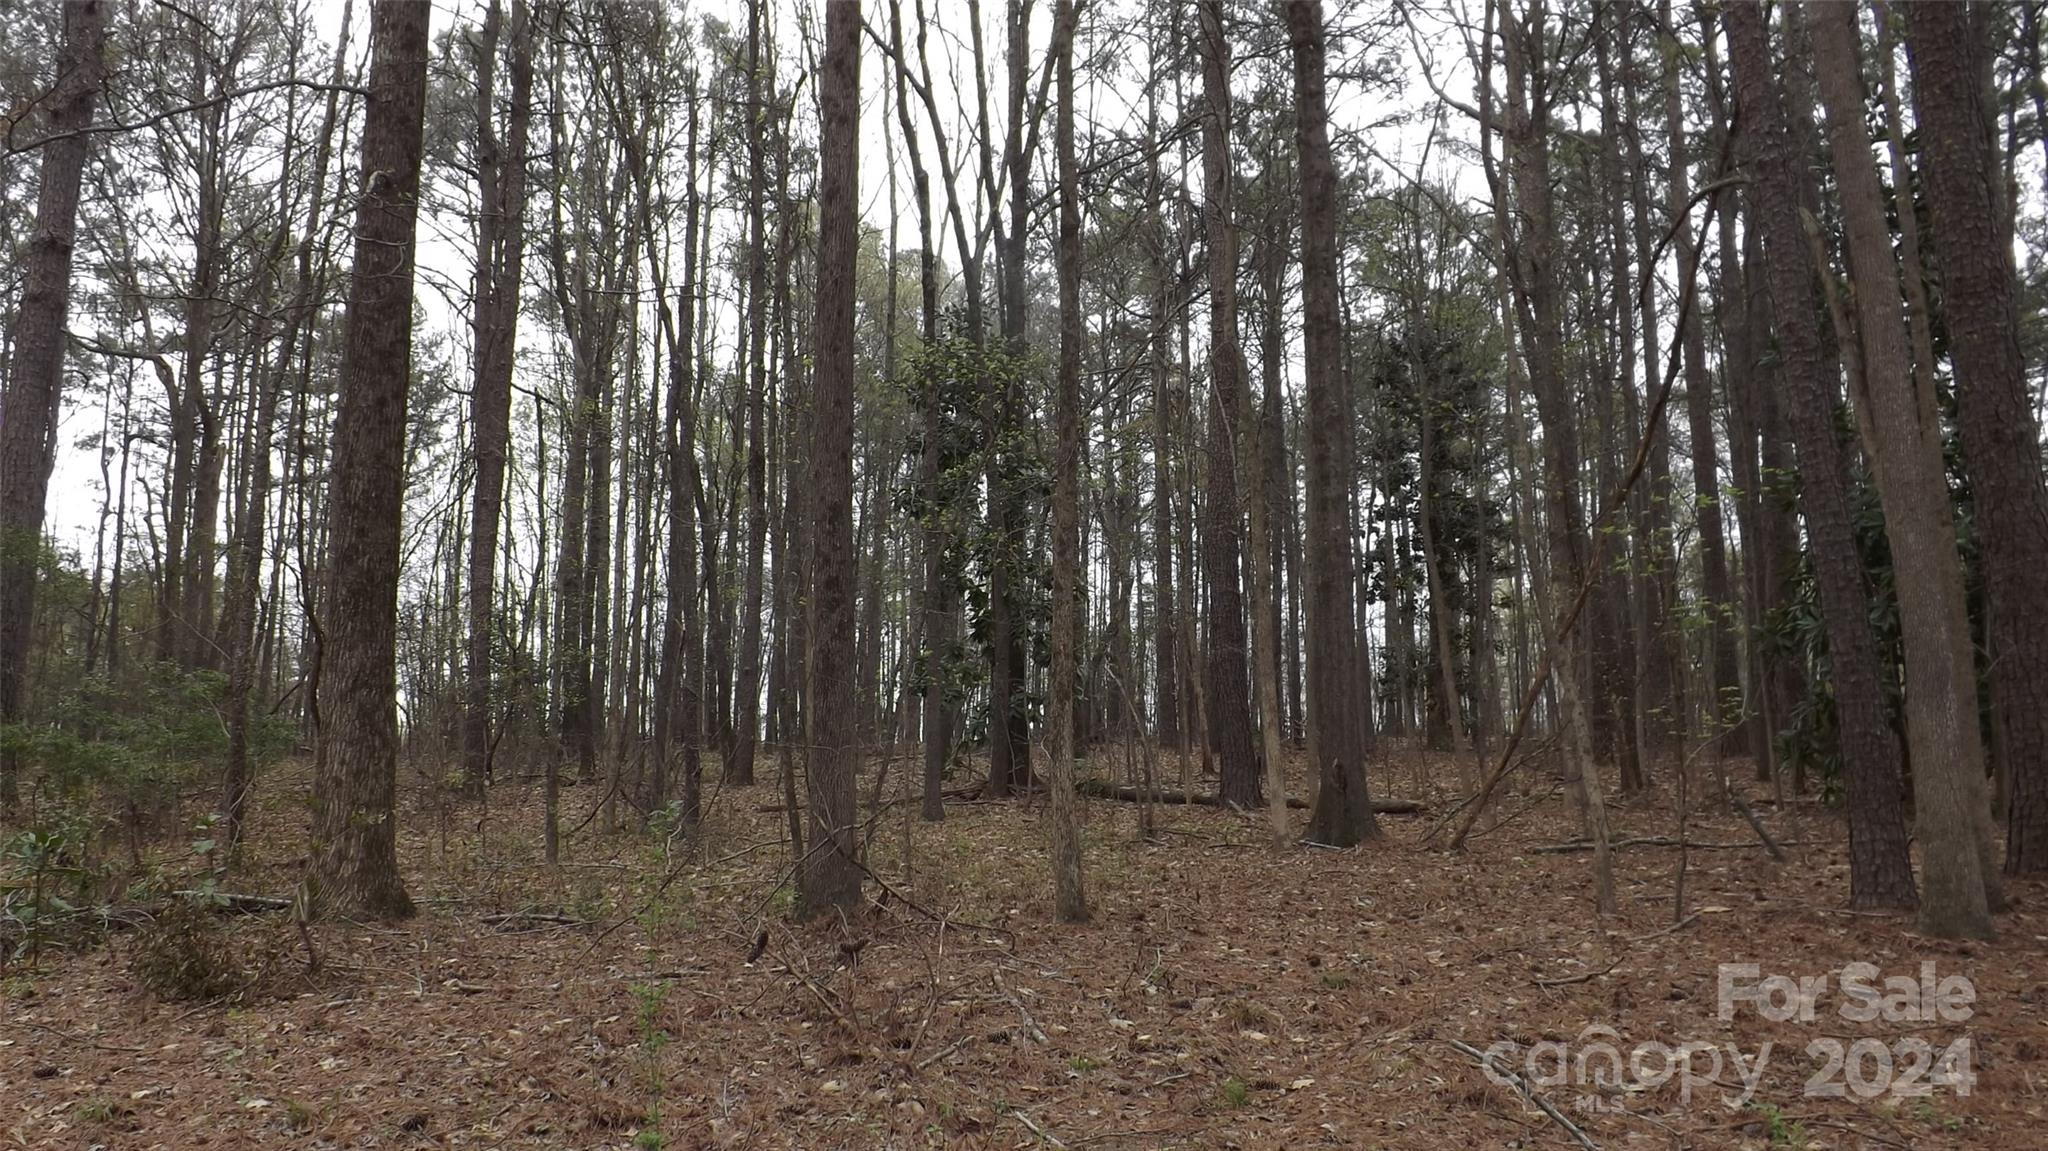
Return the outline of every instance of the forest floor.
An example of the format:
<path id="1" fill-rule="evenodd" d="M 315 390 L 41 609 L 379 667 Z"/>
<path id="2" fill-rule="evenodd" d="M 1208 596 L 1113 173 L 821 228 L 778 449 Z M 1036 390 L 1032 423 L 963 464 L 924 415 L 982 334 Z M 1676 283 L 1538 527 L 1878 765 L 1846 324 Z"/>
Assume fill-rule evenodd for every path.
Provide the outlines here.
<path id="1" fill-rule="evenodd" d="M 132 974 L 138 936 L 126 931 L 0 979 L 0 1146 L 90 1148 L 734 1147 L 2031 1148 L 2041 1147 L 2048 1054 L 2048 886 L 2016 883 L 1995 944 L 1950 944 L 1916 937 L 1907 918 L 1846 912 L 1845 829 L 1837 816 L 1810 800 L 1777 811 L 1757 784 L 1750 797 L 1788 858 L 1773 863 L 1742 819 L 1714 809 L 1691 820 L 1688 872 L 1683 918 L 1672 912 L 1677 849 L 1648 843 L 1616 851 L 1619 914 L 1595 917 L 1590 854 L 1536 850 L 1571 839 L 1575 825 L 1551 779 L 1501 799 L 1464 856 L 1440 854 L 1446 795 L 1417 793 L 1423 759 L 1399 751 L 1374 788 L 1430 803 L 1421 815 L 1383 816 L 1384 839 L 1352 851 L 1266 846 L 1263 816 L 1201 807 L 1161 808 L 1156 842 L 1138 839 L 1135 804 L 1084 802 L 1090 925 L 1054 924 L 1038 802 L 955 802 L 936 826 L 897 806 L 875 824 L 871 865 L 895 892 L 853 922 L 792 924 L 772 754 L 761 787 L 716 789 L 694 845 L 637 830 L 603 833 L 597 786 L 564 791 L 564 865 L 541 864 L 538 788 L 510 783 L 494 791 L 487 817 L 424 786 L 404 792 L 400 859 L 422 913 L 405 923 L 315 925 L 316 972 L 288 912 L 228 917 L 227 938 L 265 976 L 244 993 L 202 1004 L 158 1001 Z M 288 763 L 266 777 L 247 860 L 222 887 L 288 896 L 304 860 L 306 767 Z M 1903 1021 L 1860 1023 L 1842 1017 L 1841 968 L 1860 960 L 1887 976 L 1966 977 L 1975 1002 Z M 1638 1073 L 1553 1081 L 1557 1049 L 1503 1054 L 1551 1112 L 1483 1074 L 1470 1049 L 1548 1041 L 1568 1053 L 1638 1053 Z M 1810 1018 L 1771 1022 L 1750 1001 L 1721 1012 L 1722 963 L 1758 965 L 1740 980 L 1832 976 Z M 1909 1069 L 1967 1036 L 1974 1084 L 1912 1097 Z M 1613 800 L 1617 837 L 1673 836 L 1668 795 Z M 1662 1081 L 1654 1044 L 1695 1044 L 1695 1075 Z M 1847 1067 L 1827 1068 L 1828 1044 L 1851 1052 Z M 1428 773 L 1455 779 L 1449 759 L 1429 757 Z"/>

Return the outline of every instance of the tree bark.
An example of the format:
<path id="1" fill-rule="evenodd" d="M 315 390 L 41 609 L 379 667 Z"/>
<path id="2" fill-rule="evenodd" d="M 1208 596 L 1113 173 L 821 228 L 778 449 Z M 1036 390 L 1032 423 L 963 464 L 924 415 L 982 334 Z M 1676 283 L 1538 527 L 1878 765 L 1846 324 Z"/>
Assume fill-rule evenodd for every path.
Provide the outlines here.
<path id="1" fill-rule="evenodd" d="M 1921 176 L 1926 189 L 1944 291 L 1943 304 L 1957 395 L 1964 454 L 1975 506 L 1988 604 L 1992 702 L 2000 754 L 2011 770 L 2006 871 L 2016 874 L 2048 873 L 2048 499 L 2036 421 L 2017 335 L 2016 288 L 2004 223 L 1977 59 L 1988 51 L 1967 7 L 1958 5 L 1908 5 L 1908 46 L 1922 154 Z"/>
<path id="2" fill-rule="evenodd" d="M 429 50 L 427 6 L 404 0 L 378 0 L 372 10 L 372 63 L 362 147 L 362 185 L 354 227 L 356 242 L 340 370 L 340 394 L 330 470 L 330 580 L 323 625 L 321 734 L 315 768 L 311 877 L 316 905 L 325 913 L 383 918 L 407 916 L 414 909 L 396 868 L 395 805 L 397 744 L 395 642 L 405 461 L 406 404 L 411 372 L 413 262 Z"/>
<path id="3" fill-rule="evenodd" d="M 812 563 L 808 721 L 809 852 L 803 856 L 799 910 L 807 918 L 834 911 L 849 915 L 857 910 L 861 888 L 855 778 L 859 758 L 854 653 L 855 640 L 851 449 L 854 418 L 854 277 L 858 237 L 857 166 L 860 14 L 858 0 L 843 0 L 825 7 L 826 41 L 819 81 L 822 114 L 820 156 L 818 267 L 810 476 L 813 555 Z"/>
<path id="4" fill-rule="evenodd" d="M 532 112 L 532 34 L 525 0 L 515 0 L 512 13 L 511 105 L 507 153 L 501 157 L 497 148 L 494 74 L 499 4 L 494 0 L 487 14 L 479 70 L 478 121 L 480 136 L 478 170 L 480 201 L 475 317 L 476 367 L 472 409 L 475 473 L 472 492 L 468 592 L 469 615 L 465 673 L 464 782 L 469 795 L 480 799 L 491 764 L 491 720 L 498 550 L 510 429 L 510 405 L 525 239 L 524 221 L 527 145 Z"/>
<path id="5" fill-rule="evenodd" d="M 1513 258 L 1524 355 L 1544 435 L 1545 503 L 1551 585 L 1560 603 L 1589 576 L 1590 560 L 1580 488 L 1581 462 L 1577 422 L 1563 373 L 1562 331 L 1556 258 L 1558 236 L 1551 196 L 1549 77 L 1542 54 L 1548 31 L 1544 6 L 1534 2 L 1521 22 L 1504 18 L 1501 31 L 1507 63 L 1509 121 L 1505 133 L 1516 210 L 1525 223 Z M 1572 628 L 1553 634 L 1546 619 L 1545 628 L 1563 735 L 1567 790 L 1596 848 L 1597 902 L 1602 913 L 1614 907 L 1605 803 L 1587 717 L 1588 661 Z"/>
<path id="6" fill-rule="evenodd" d="M 1940 424 L 1922 417 L 1932 406 L 1917 396 L 1885 202 L 1864 119 L 1866 103 L 1854 6 L 1812 3 L 1805 5 L 1843 215 L 1860 339 L 1861 381 L 1851 377 L 1851 391 L 1877 437 L 1872 457 L 1887 518 L 1905 654 L 1905 710 L 1929 917 L 1938 920 L 1991 895 L 1985 881 L 1995 882 L 1974 664 L 1961 562 L 1945 473 Z"/>
<path id="7" fill-rule="evenodd" d="M 1737 669 L 1737 625 L 1730 581 L 1713 412 L 1713 388 L 1705 367 L 1705 343 L 1697 307 L 1683 315 L 1680 337 L 1693 482 L 1693 502 L 1702 568 L 1702 593 L 1709 634 L 1704 698 L 1709 737 L 1719 739 L 1741 713 L 1740 678 Z M 1663 17 L 1671 44 L 1666 49 L 1664 104 L 1669 152 L 1669 207 L 1673 222 L 1673 248 L 1681 267 L 1697 265 L 1697 244 L 1686 207 L 1691 195 L 1679 80 L 1679 46 L 1675 29 L 1669 28 L 1669 0 L 1664 0 Z"/>
<path id="8" fill-rule="evenodd" d="M 767 535 L 766 462 L 764 437 L 766 332 L 767 262 L 764 216 L 765 152 L 762 135 L 766 115 L 761 91 L 764 2 L 757 0 L 749 5 L 747 115 L 748 184 L 747 361 L 748 365 L 746 470 L 748 541 L 745 563 L 735 727 L 732 754 L 724 765 L 725 782 L 746 787 L 753 783 L 761 704 L 763 568 Z"/>
<path id="9" fill-rule="evenodd" d="M 1202 121 L 1204 206 L 1208 238 L 1210 337 L 1210 382 L 1206 480 L 1207 502 L 1203 547 L 1204 579 L 1208 594 L 1206 668 L 1209 739 L 1219 758 L 1220 793 L 1246 808 L 1261 802 L 1261 784 L 1252 743 L 1239 527 L 1243 515 L 1236 480 L 1242 387 L 1237 324 L 1237 238 L 1231 210 L 1229 55 L 1220 0 L 1203 0 L 1198 8 L 1205 108 Z M 1255 467 L 1256 454 L 1247 459 L 1248 470 Z"/>
<path id="10" fill-rule="evenodd" d="M 1349 410 L 1343 388 L 1343 330 L 1339 318 L 1337 262 L 1337 182 L 1329 141 L 1323 13 L 1320 0 L 1283 5 L 1292 61 L 1299 179 L 1301 184 L 1306 396 L 1306 561 L 1309 650 L 1307 664 L 1308 749 L 1311 769 L 1319 778 L 1308 837 L 1317 842 L 1347 847 L 1380 834 L 1368 792 L 1362 735 L 1370 728 L 1361 718 L 1353 592 L 1349 502 L 1351 463 L 1348 434 Z"/>
<path id="11" fill-rule="evenodd" d="M 1744 152 L 1754 168 L 1756 219 L 1764 240 L 1764 265 L 1799 464 L 1800 510 L 1806 523 L 1832 670 L 1842 756 L 1849 789 L 1852 898 L 1895 905 L 1910 899 L 1911 877 L 1901 803 L 1899 749 L 1885 714 L 1863 570 L 1851 529 L 1847 466 L 1834 432 L 1832 389 L 1825 384 L 1812 271 L 1802 226 L 1791 136 L 1780 96 L 1762 10 L 1753 0 L 1739 0 L 1726 11 L 1730 53 L 1742 115 Z"/>
<path id="12" fill-rule="evenodd" d="M 1051 652 L 1047 736 L 1051 749 L 1047 771 L 1049 835 L 1056 915 L 1062 922 L 1081 922 L 1090 917 L 1084 887 L 1075 790 L 1075 696 L 1078 641 L 1077 613 L 1084 591 L 1079 533 L 1081 452 L 1080 377 L 1084 333 L 1080 298 L 1081 220 L 1074 132 L 1073 44 L 1076 18 L 1075 0 L 1056 0 L 1053 50 L 1057 56 L 1058 98 L 1055 133 L 1060 204 L 1057 255 L 1060 308 L 1060 342 L 1054 400 L 1056 451 L 1053 470 Z"/>
<path id="13" fill-rule="evenodd" d="M 62 18 L 63 33 L 47 117 L 50 139 L 43 147 L 35 229 L 28 241 L 0 420 L 0 727 L 20 723 L 26 717 L 26 678 L 42 546 L 42 529 L 60 404 L 79 199 L 94 103 L 103 85 L 106 9 L 101 0 L 66 0 Z M 0 811 L 11 811 L 18 801 L 19 752 L 14 740 L 0 741 Z"/>

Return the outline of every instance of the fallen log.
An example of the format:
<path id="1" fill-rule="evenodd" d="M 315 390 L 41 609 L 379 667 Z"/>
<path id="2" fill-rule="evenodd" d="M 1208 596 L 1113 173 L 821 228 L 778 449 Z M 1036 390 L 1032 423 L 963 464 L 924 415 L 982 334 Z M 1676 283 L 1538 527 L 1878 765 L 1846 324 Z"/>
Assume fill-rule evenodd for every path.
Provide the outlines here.
<path id="1" fill-rule="evenodd" d="M 1116 785 L 1097 778 L 1088 778 L 1077 781 L 1076 792 L 1085 797 L 1141 803 L 1145 798 L 1144 790 L 1138 787 Z M 1197 794 L 1191 798 L 1181 791 L 1170 789 L 1158 789 L 1151 795 L 1154 802 L 1171 805 L 1190 804 L 1215 807 L 1231 806 L 1221 796 L 1208 794 Z M 1422 810 L 1423 805 L 1417 801 L 1397 799 L 1374 799 L 1371 808 L 1377 814 L 1415 814 Z M 1299 797 L 1288 797 L 1289 808 L 1305 809 L 1310 805 Z"/>
<path id="2" fill-rule="evenodd" d="M 1768 846 L 1764 843 L 1751 841 L 1729 842 L 1705 842 L 1693 840 L 1684 841 L 1664 836 L 1620 838 L 1611 842 L 1610 847 L 1616 850 L 1631 847 L 1652 847 L 1669 848 L 1684 847 L 1691 850 L 1736 850 Z M 1595 845 L 1589 841 L 1572 841 L 1563 843 L 1537 846 L 1526 849 L 1530 854 L 1572 854 L 1592 851 Z M 1805 846 L 1807 841 L 1789 841 L 1781 846 Z"/>
<path id="3" fill-rule="evenodd" d="M 197 901 L 214 906 L 219 911 L 246 914 L 258 914 L 289 910 L 293 904 L 292 898 L 275 897 L 216 891 L 190 890 L 179 890 L 173 893 L 177 898 Z"/>
<path id="4" fill-rule="evenodd" d="M 941 790 L 941 799 L 950 802 L 967 802 L 979 799 L 985 786 L 978 782 L 964 787 Z M 891 807 L 921 803 L 921 796 L 914 795 L 906 797 L 898 797 L 883 801 L 881 807 Z M 784 813 L 789 809 L 785 804 L 758 804 L 754 810 L 763 813 Z M 800 803 L 797 810 L 802 811 L 804 807 Z"/>

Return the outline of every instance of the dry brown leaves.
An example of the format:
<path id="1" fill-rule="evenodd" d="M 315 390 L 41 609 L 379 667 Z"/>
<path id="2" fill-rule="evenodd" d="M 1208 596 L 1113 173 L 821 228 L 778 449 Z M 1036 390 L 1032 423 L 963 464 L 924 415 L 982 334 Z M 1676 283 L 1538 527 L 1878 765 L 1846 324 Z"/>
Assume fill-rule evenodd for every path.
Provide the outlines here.
<path id="1" fill-rule="evenodd" d="M 1053 925 L 1038 809 L 1030 802 L 953 804 L 943 825 L 914 823 L 914 805 L 886 809 L 874 830 L 872 867 L 898 891 L 856 921 L 798 926 L 786 921 L 779 815 L 755 810 L 774 790 L 718 796 L 696 844 L 592 824 L 569 842 L 562 868 L 539 864 L 537 796 L 508 784 L 485 819 L 421 793 L 408 797 L 403 864 L 424 914 L 404 924 L 323 924 L 320 974 L 280 961 L 261 990 L 201 1008 L 155 1003 L 128 975 L 123 937 L 8 979 L 0 1008 L 0 1139 L 15 1147 L 651 1147 L 788 1147 L 1565 1147 L 1569 1134 L 1446 1042 L 1575 1042 L 1598 1024 L 1626 1043 L 1697 1040 L 1777 1051 L 1748 1108 L 1663 1088 L 1608 1093 L 1595 1111 L 1569 1087 L 1546 1097 L 1602 1147 L 2038 1147 L 2048 1080 L 2048 927 L 2039 883 L 2016 884 L 1998 944 L 1949 945 L 1918 938 L 1902 918 L 1844 914 L 1846 875 L 1840 821 L 1811 802 L 1766 817 L 1779 839 L 1808 841 L 1776 865 L 1755 850 L 1693 854 L 1685 926 L 1672 930 L 1672 849 L 1618 852 L 1619 918 L 1594 921 L 1588 855 L 1534 855 L 1529 848 L 1570 838 L 1570 818 L 1552 798 L 1453 857 L 1415 846 L 1435 815 L 1383 818 L 1386 840 L 1355 851 L 1266 850 L 1256 814 L 1169 807 L 1158 843 L 1138 843 L 1132 804 L 1087 803 L 1087 867 L 1096 921 L 1080 929 Z M 1939 1036 L 1972 1035 L 1977 1083 L 1970 1097 L 1808 1099 L 1808 1041 L 1900 1030 L 1717 1017 L 1716 964 L 1754 962 L 1766 973 L 1821 974 L 1858 960 L 1912 975 L 1926 959 L 1975 983 L 1975 1016 Z M 300 773 L 272 777 L 240 891 L 288 892 L 304 839 Z M 1671 834 L 1667 796 L 1617 798 L 1617 834 Z M 252 915 L 230 925 L 247 943 L 295 948 L 283 926 Z M 1696 813 L 1693 837 L 1728 842 L 1748 835 L 1739 818 Z M 568 827 L 601 798 L 586 786 L 567 793 Z M 1429 758 L 1430 778 L 1455 780 L 1454 765 Z M 1418 773 L 1403 753 L 1400 793 Z"/>

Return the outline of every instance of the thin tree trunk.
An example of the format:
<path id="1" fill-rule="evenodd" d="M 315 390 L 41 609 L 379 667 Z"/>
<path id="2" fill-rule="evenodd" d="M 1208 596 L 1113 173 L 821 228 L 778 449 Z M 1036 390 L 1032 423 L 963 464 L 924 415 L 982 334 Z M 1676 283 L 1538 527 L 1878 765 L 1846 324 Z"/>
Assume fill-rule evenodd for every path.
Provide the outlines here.
<path id="1" fill-rule="evenodd" d="M 1090 916 L 1084 886 L 1075 791 L 1075 694 L 1079 630 L 1076 614 L 1084 592 L 1079 532 L 1081 451 L 1080 376 L 1084 332 L 1080 304 L 1081 219 L 1074 133 L 1073 43 L 1076 19 L 1075 0 L 1056 0 L 1053 52 L 1057 55 L 1058 105 L 1055 130 L 1060 204 L 1057 255 L 1060 308 L 1058 371 L 1054 395 L 1056 450 L 1053 470 L 1051 652 L 1047 737 L 1051 747 L 1047 773 L 1049 834 L 1056 916 L 1063 922 L 1083 922 Z"/>
<path id="2" fill-rule="evenodd" d="M 249 430 L 244 490 L 247 506 L 236 526 L 224 626 L 229 674 L 227 705 L 228 749 L 223 791 L 223 842 L 231 855 L 243 837 L 251 772 L 248 698 L 257 685 L 257 606 L 271 477 L 271 447 L 278 397 L 287 384 L 319 285 L 314 275 L 313 253 L 321 227 L 322 199 L 317 193 L 309 196 L 306 216 L 295 259 L 297 282 L 274 375 L 259 382 L 258 406 Z M 338 113 L 338 93 L 328 93 L 309 186 L 314 189 L 325 188 L 332 139 Z M 340 83 L 353 5 L 344 8 L 342 30 L 331 74 L 332 83 Z M 280 227 L 276 240 L 281 247 L 286 232 Z"/>
<path id="3" fill-rule="evenodd" d="M 525 0 L 515 0 L 512 13 L 511 109 L 508 153 L 501 157 L 497 147 L 494 75 L 500 7 L 494 0 L 487 14 L 478 66 L 479 185 L 480 195 L 476 319 L 476 376 L 472 400 L 475 473 L 472 492 L 468 592 L 469 615 L 465 670 L 464 785 L 472 798 L 481 798 L 491 767 L 491 724 L 497 576 L 496 561 L 502 521 L 516 330 L 525 241 L 525 164 L 532 111 L 532 34 Z"/>
<path id="4" fill-rule="evenodd" d="M 1150 353 L 1152 361 L 1153 555 L 1155 698 L 1154 717 L 1160 746 L 1185 747 L 1181 716 L 1178 605 L 1175 592 L 1174 529 L 1175 480 L 1171 375 L 1167 340 L 1173 276 L 1166 255 L 1167 233 L 1163 211 L 1155 218 L 1148 236 L 1153 307 Z M 1157 161 L 1148 166 L 1149 199 L 1156 204 L 1163 193 Z M 1156 137 L 1157 102 L 1148 100 L 1148 136 Z"/>
<path id="5" fill-rule="evenodd" d="M 1530 379 L 1544 433 L 1546 515 L 1551 583 L 1556 589 L 1578 588 L 1589 570 L 1589 558 L 1581 500 L 1579 440 L 1575 416 L 1563 375 L 1562 341 L 1556 261 L 1557 231 L 1551 205 L 1548 85 L 1532 83 L 1532 76 L 1541 79 L 1547 16 L 1541 3 L 1534 3 L 1522 24 L 1503 19 L 1501 33 L 1507 60 L 1509 124 L 1505 133 L 1517 211 L 1526 224 L 1517 244 L 1520 322 Z M 1573 631 L 1551 634 L 1546 621 L 1546 637 L 1553 649 L 1549 660 L 1561 715 L 1567 789 L 1595 846 L 1596 900 L 1601 913 L 1614 910 L 1608 825 L 1584 698 L 1588 680 L 1586 655 Z"/>
<path id="6" fill-rule="evenodd" d="M 1420 477 L 1419 523 L 1431 617 L 1431 631 L 1436 651 L 1442 708 L 1450 733 L 1453 754 L 1458 758 L 1465 793 L 1475 793 L 1478 780 L 1473 775 L 1466 755 L 1468 748 L 1457 681 L 1452 617 L 1444 585 L 1434 521 L 1434 488 L 1436 483 L 1433 380 L 1424 380 L 1420 400 Z"/>
<path id="7" fill-rule="evenodd" d="M 1680 335 L 1692 469 L 1693 499 L 1702 570 L 1702 589 L 1709 647 L 1704 698 L 1710 737 L 1718 739 L 1740 717 L 1740 680 L 1737 668 L 1737 622 L 1729 572 L 1714 423 L 1712 385 L 1705 367 L 1705 344 L 1697 309 L 1689 309 L 1683 318 Z M 1671 43 L 1666 50 L 1664 105 L 1669 153 L 1668 203 L 1673 222 L 1673 248 L 1681 267 L 1696 264 L 1697 244 L 1686 207 L 1691 196 L 1679 80 L 1679 43 L 1670 23 L 1670 0 L 1661 0 L 1660 15 Z"/>

